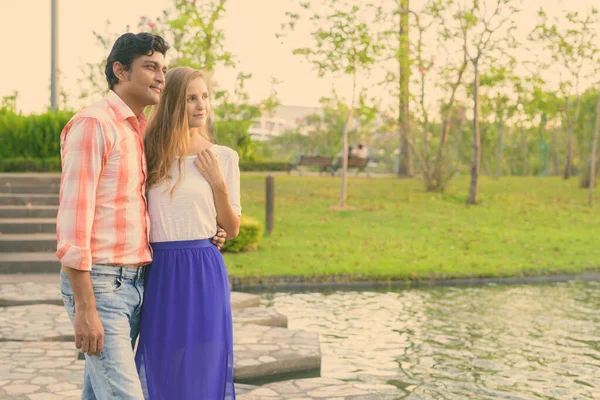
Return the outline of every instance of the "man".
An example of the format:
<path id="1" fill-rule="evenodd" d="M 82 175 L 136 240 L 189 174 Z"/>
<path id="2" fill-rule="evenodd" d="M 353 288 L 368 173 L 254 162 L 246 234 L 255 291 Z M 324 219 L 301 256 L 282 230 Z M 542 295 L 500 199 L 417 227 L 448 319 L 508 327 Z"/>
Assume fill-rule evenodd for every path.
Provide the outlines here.
<path id="1" fill-rule="evenodd" d="M 165 81 L 165 54 L 170 47 L 162 37 L 147 33 L 133 34 L 127 33 L 117 39 L 108 58 L 105 72 L 110 91 L 102 100 L 84 109 L 74 116 L 61 133 L 62 170 L 59 208 L 57 220 L 57 257 L 62 264 L 61 289 L 65 306 L 74 326 L 75 346 L 86 354 L 82 399 L 143 399 L 142 389 L 135 366 L 133 348 L 139 332 L 141 309 L 144 293 L 144 267 L 153 259 L 149 243 L 145 193 L 146 165 L 143 146 L 143 132 L 148 123 L 143 112 L 147 106 L 158 104 Z M 219 248 L 224 239 L 221 230 L 213 240 Z"/>

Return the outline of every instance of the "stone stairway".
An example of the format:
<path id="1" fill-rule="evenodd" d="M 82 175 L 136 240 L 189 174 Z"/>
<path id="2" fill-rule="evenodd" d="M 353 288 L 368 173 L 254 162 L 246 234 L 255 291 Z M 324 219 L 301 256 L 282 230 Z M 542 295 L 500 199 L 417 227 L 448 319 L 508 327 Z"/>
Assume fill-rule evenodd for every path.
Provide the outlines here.
<path id="1" fill-rule="evenodd" d="M 19 273 L 53 273 L 58 271 L 60 267 L 54 255 L 56 248 L 56 216 L 58 208 L 58 195 L 60 179 L 59 174 L 0 174 L 0 274 Z"/>
<path id="2" fill-rule="evenodd" d="M 0 285 L 0 399 L 79 399 L 83 382 L 83 355 L 74 348 L 72 326 L 62 305 L 59 287 L 59 265 L 55 257 L 55 218 L 57 213 L 59 176 L 55 174 L 0 174 L 0 276 L 18 277 Z M 287 317 L 270 308 L 260 306 L 260 296 L 232 291 L 231 301 L 234 325 L 235 379 L 238 400 L 281 399 L 285 398 L 308 399 L 318 398 L 341 399 L 377 399 L 382 398 L 349 383 L 320 377 L 321 354 L 318 333 L 287 330 Z"/>

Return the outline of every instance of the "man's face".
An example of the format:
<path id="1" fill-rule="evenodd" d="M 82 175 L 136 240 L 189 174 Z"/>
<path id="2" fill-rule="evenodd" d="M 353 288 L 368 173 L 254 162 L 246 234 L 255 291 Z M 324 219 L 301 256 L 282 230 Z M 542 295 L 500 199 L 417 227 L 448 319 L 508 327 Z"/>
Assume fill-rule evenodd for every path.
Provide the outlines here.
<path id="1" fill-rule="evenodd" d="M 159 52 L 155 52 L 150 56 L 146 55 L 138 57 L 133 60 L 130 70 L 125 72 L 127 78 L 119 83 L 131 98 L 135 99 L 137 103 L 145 107 L 158 104 L 162 90 L 164 89 L 166 68 L 164 55 Z"/>

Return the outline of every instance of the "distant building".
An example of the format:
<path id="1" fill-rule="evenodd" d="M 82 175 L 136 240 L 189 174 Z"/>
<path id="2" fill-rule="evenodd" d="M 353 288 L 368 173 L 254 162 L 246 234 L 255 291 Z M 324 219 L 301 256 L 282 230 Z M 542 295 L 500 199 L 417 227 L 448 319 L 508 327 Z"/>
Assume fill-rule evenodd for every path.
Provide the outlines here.
<path id="1" fill-rule="evenodd" d="M 299 129 L 302 134 L 308 134 L 308 128 L 304 126 L 303 121 L 305 117 L 317 113 L 321 113 L 322 109 L 318 107 L 286 106 L 280 105 L 270 114 L 264 113 L 262 117 L 254 122 L 249 129 L 249 134 L 253 140 L 262 141 L 268 140 L 273 137 L 282 135 L 287 130 Z"/>

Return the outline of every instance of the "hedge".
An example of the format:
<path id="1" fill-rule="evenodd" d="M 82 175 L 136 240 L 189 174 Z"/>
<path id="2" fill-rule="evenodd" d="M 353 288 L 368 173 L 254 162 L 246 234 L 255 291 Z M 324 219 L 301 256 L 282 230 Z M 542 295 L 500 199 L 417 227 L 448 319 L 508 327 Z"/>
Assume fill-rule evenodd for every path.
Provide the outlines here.
<path id="1" fill-rule="evenodd" d="M 238 236 L 234 239 L 226 241 L 222 248 L 223 252 L 237 253 L 250 251 L 256 249 L 260 240 L 263 231 L 262 226 L 256 219 L 250 217 L 242 216 L 241 222 Z"/>

